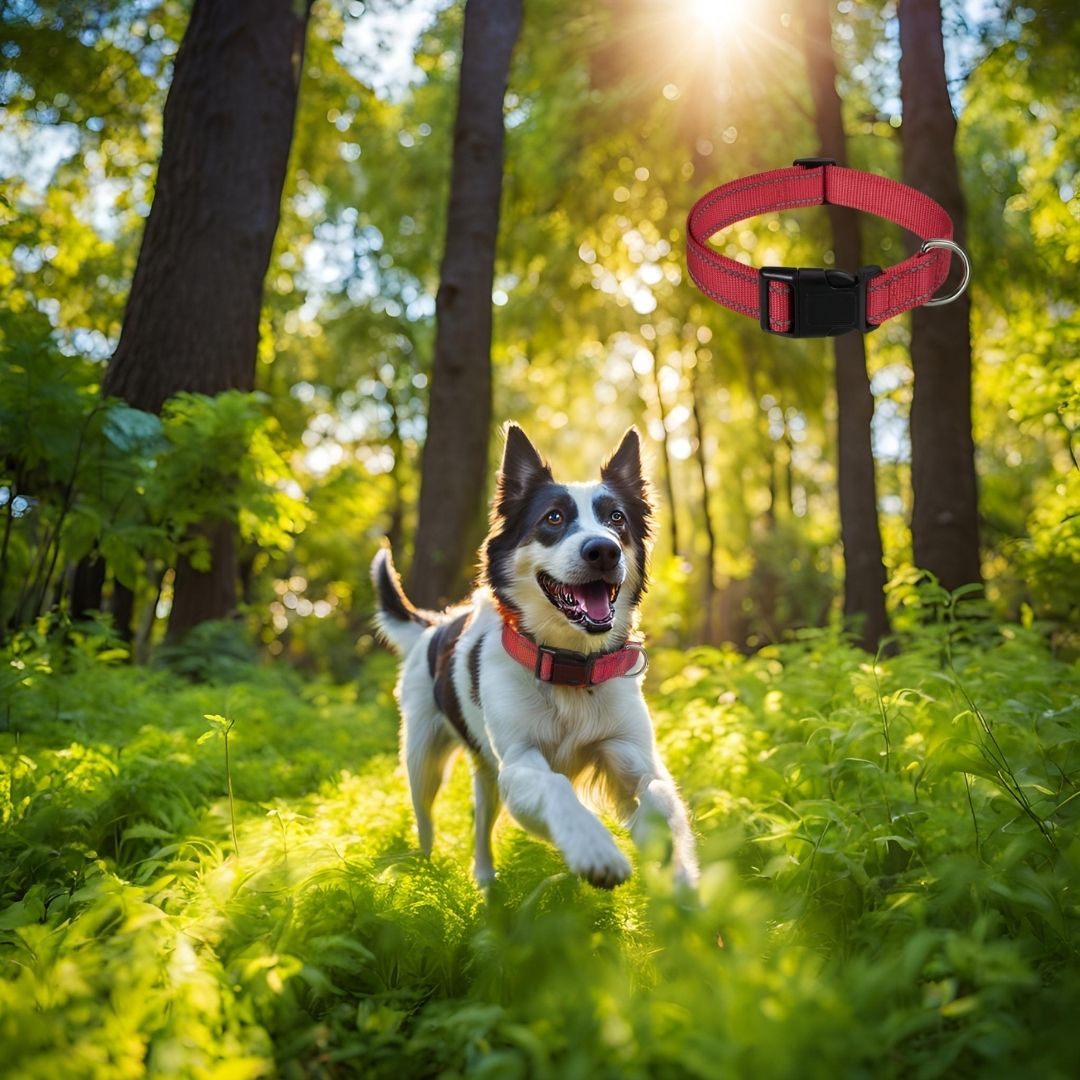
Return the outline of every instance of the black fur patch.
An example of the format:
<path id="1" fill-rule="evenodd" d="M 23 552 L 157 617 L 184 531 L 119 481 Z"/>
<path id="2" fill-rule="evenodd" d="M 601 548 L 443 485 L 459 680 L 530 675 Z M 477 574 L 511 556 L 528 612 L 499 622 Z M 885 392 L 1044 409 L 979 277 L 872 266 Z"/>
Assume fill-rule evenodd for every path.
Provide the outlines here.
<path id="1" fill-rule="evenodd" d="M 510 584 L 510 563 L 513 552 L 519 547 L 533 540 L 545 546 L 554 546 L 567 535 L 580 529 L 577 505 L 565 486 L 548 481 L 532 489 L 519 490 L 511 497 L 503 496 L 491 530 L 483 548 L 482 574 L 500 602 L 507 603 L 506 590 Z M 563 520 L 558 524 L 550 524 L 545 519 L 552 509 L 561 512 Z"/>
<path id="2" fill-rule="evenodd" d="M 497 480 L 494 507 L 495 515 L 509 516 L 508 505 L 521 499 L 544 484 L 554 482 L 550 468 L 532 445 L 520 427 L 511 423 L 506 430 L 506 444 Z"/>
<path id="3" fill-rule="evenodd" d="M 554 546 L 567 536 L 579 530 L 580 526 L 577 504 L 566 488 L 560 485 L 545 485 L 532 496 L 524 510 L 524 541 L 534 540 L 547 548 Z M 561 515 L 561 521 L 554 523 L 547 519 L 554 511 Z M 529 522 L 533 523 L 530 530 Z"/>
<path id="4" fill-rule="evenodd" d="M 388 547 L 383 547 L 376 555 L 373 565 L 372 575 L 376 589 L 379 606 L 384 613 L 400 621 L 406 622 L 411 621 L 424 626 L 431 625 L 431 620 L 415 608 L 405 595 L 399 576 L 394 566 Z"/>
<path id="5" fill-rule="evenodd" d="M 479 752 L 479 745 L 465 723 L 460 704 L 452 678 L 452 663 L 457 642 L 468 623 L 472 612 L 464 612 L 451 621 L 440 625 L 432 635 L 428 649 L 428 664 L 433 683 L 433 693 L 436 705 L 468 747 L 475 752 Z"/>
<path id="6" fill-rule="evenodd" d="M 469 651 L 467 661 L 470 678 L 470 696 L 474 705 L 481 708 L 480 687 L 480 670 L 481 660 L 480 655 L 485 635 L 481 635 L 473 644 Z"/>

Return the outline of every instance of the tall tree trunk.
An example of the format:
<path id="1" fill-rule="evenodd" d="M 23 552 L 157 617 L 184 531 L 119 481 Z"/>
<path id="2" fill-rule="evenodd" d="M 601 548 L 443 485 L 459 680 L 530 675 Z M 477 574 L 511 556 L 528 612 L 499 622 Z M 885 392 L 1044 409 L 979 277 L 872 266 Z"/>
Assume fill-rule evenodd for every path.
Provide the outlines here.
<path id="1" fill-rule="evenodd" d="M 458 105 L 455 125 L 447 229 L 436 304 L 436 338 L 426 437 L 423 449 L 417 539 L 408 588 L 415 602 L 431 607 L 455 598 L 466 583 L 464 569 L 481 516 L 487 472 L 491 419 L 492 288 L 502 189 L 504 129 L 503 108 L 511 57 L 522 23 L 522 0 L 470 0 L 466 4 Z"/>
<path id="2" fill-rule="evenodd" d="M 214 394 L 230 389 L 253 390 L 263 284 L 279 219 L 280 203 L 293 131 L 310 0 L 195 0 L 164 109 L 163 146 L 152 208 L 147 221 L 118 346 L 103 380 L 103 393 L 122 397 L 133 406 L 156 412 L 167 398 L 181 390 Z M 169 637 L 175 640 L 200 621 L 229 615 L 235 606 L 237 568 L 232 524 L 209 523 L 213 568 L 201 574 L 184 558 L 177 565 Z"/>
<path id="3" fill-rule="evenodd" d="M 914 559 L 917 566 L 933 573 L 947 590 L 981 581 L 977 494 L 971 415 L 970 299 L 967 293 L 946 307 L 915 309 L 912 315 L 911 352 L 914 381 L 911 421 Z M 903 167 L 904 181 L 937 200 L 952 217 L 956 243 L 965 246 L 965 211 L 954 145 L 956 124 L 947 87 L 939 0 L 899 0 Z M 959 269 L 955 261 L 946 289 L 952 289 Z"/>
<path id="4" fill-rule="evenodd" d="M 884 589 L 886 578 L 878 516 L 871 427 L 874 404 L 867 372 L 865 342 L 861 333 L 850 333 L 833 339 L 838 420 L 838 480 L 841 535 L 845 566 L 844 595 L 844 618 L 858 627 L 860 645 L 873 652 L 890 629 L 885 606 Z M 840 165 L 846 165 L 846 140 L 843 125 L 841 100 L 836 88 L 836 66 L 831 33 L 831 0 L 812 0 L 805 8 L 804 45 L 822 156 L 833 158 Z M 849 208 L 828 205 L 837 267 L 854 273 L 861 265 L 861 239 L 857 213 Z"/>
<path id="5" fill-rule="evenodd" d="M 237 596 L 237 578 L 236 529 L 229 521 L 202 522 L 197 531 L 206 538 L 210 546 L 212 561 L 208 571 L 196 571 L 185 556 L 178 561 L 174 577 L 172 605 L 166 639 L 170 644 L 180 640 L 191 629 L 210 618 L 222 618 L 234 612 Z"/>

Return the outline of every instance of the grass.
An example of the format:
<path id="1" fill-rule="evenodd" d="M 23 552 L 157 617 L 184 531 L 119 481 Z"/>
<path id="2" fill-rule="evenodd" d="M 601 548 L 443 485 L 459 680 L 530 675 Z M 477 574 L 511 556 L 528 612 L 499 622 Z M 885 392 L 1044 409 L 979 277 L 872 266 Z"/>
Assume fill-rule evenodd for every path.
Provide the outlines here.
<path id="1" fill-rule="evenodd" d="M 1080 1068 L 1077 886 L 1080 857 L 1080 672 L 1048 654 L 1034 630 L 983 626 L 916 636 L 898 657 L 876 662 L 824 633 L 750 657 L 709 650 L 654 655 L 649 688 L 663 751 L 693 806 L 705 871 L 699 904 L 674 897 L 656 851 L 639 856 L 631 884 L 602 894 L 568 876 L 555 852 L 503 820 L 496 834 L 500 877 L 486 903 L 468 877 L 470 817 L 466 770 L 459 764 L 439 801 L 436 858 L 416 856 L 405 784 L 396 764 L 392 664 L 381 654 L 366 661 L 354 686 L 336 687 L 250 666 L 229 684 L 193 686 L 171 675 L 50 654 L 46 645 L 17 657 L 0 700 L 0 1033 L 6 1074 L 22 1078 L 89 1077 L 596 1077 L 1075 1076 Z"/>

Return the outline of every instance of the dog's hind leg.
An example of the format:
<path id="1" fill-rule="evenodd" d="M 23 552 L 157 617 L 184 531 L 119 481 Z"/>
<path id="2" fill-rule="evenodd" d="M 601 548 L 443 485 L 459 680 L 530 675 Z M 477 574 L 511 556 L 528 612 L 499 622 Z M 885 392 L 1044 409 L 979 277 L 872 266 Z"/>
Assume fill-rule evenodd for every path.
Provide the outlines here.
<path id="1" fill-rule="evenodd" d="M 420 849 L 426 856 L 431 854 L 434 835 L 432 805 L 442 783 L 450 755 L 460 745 L 432 703 L 432 706 L 408 711 L 404 715 L 402 757 L 406 768 L 416 821 Z"/>
<path id="2" fill-rule="evenodd" d="M 491 832 L 501 806 L 497 777 L 491 768 L 484 761 L 473 759 L 473 783 L 475 826 L 474 876 L 479 884 L 486 884 L 494 878 L 495 872 L 491 846 Z"/>

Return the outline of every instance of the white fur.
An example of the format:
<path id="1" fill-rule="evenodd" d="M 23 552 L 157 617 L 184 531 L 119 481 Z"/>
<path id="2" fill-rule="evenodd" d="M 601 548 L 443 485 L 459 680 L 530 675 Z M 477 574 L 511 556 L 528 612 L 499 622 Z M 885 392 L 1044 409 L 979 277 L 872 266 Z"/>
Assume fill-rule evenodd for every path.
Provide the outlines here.
<path id="1" fill-rule="evenodd" d="M 699 877 L 694 841 L 685 805 L 658 754 L 639 676 L 618 678 L 587 689 L 544 684 L 505 652 L 501 642 L 502 616 L 489 589 L 479 588 L 471 598 L 473 617 L 455 647 L 452 675 L 466 724 L 481 750 L 473 761 L 476 820 L 475 878 L 483 884 L 494 876 L 490 834 L 502 802 L 521 825 L 552 842 L 562 853 L 570 869 L 596 886 L 611 887 L 628 879 L 632 868 L 608 829 L 578 797 L 583 786 L 601 792 L 639 845 L 656 819 L 669 829 L 674 873 L 679 882 L 693 887 Z M 623 582 L 612 630 L 593 636 L 574 626 L 546 599 L 535 578 L 540 569 L 563 581 L 572 577 L 575 555 L 588 535 L 614 535 L 593 516 L 592 497 L 598 485 L 571 485 L 581 524 L 570 543 L 526 545 L 515 551 L 510 599 L 522 613 L 521 628 L 545 645 L 585 652 L 609 648 L 625 641 L 635 619 L 631 599 L 638 585 L 636 559 L 622 559 Z M 435 707 L 427 657 L 430 629 L 408 627 L 384 613 L 379 618 L 380 629 L 404 654 L 397 691 L 402 713 L 402 756 L 408 773 L 421 849 L 430 854 L 433 838 L 431 806 L 459 738 Z M 482 708 L 472 702 L 468 654 L 481 638 L 479 690 Z"/>

